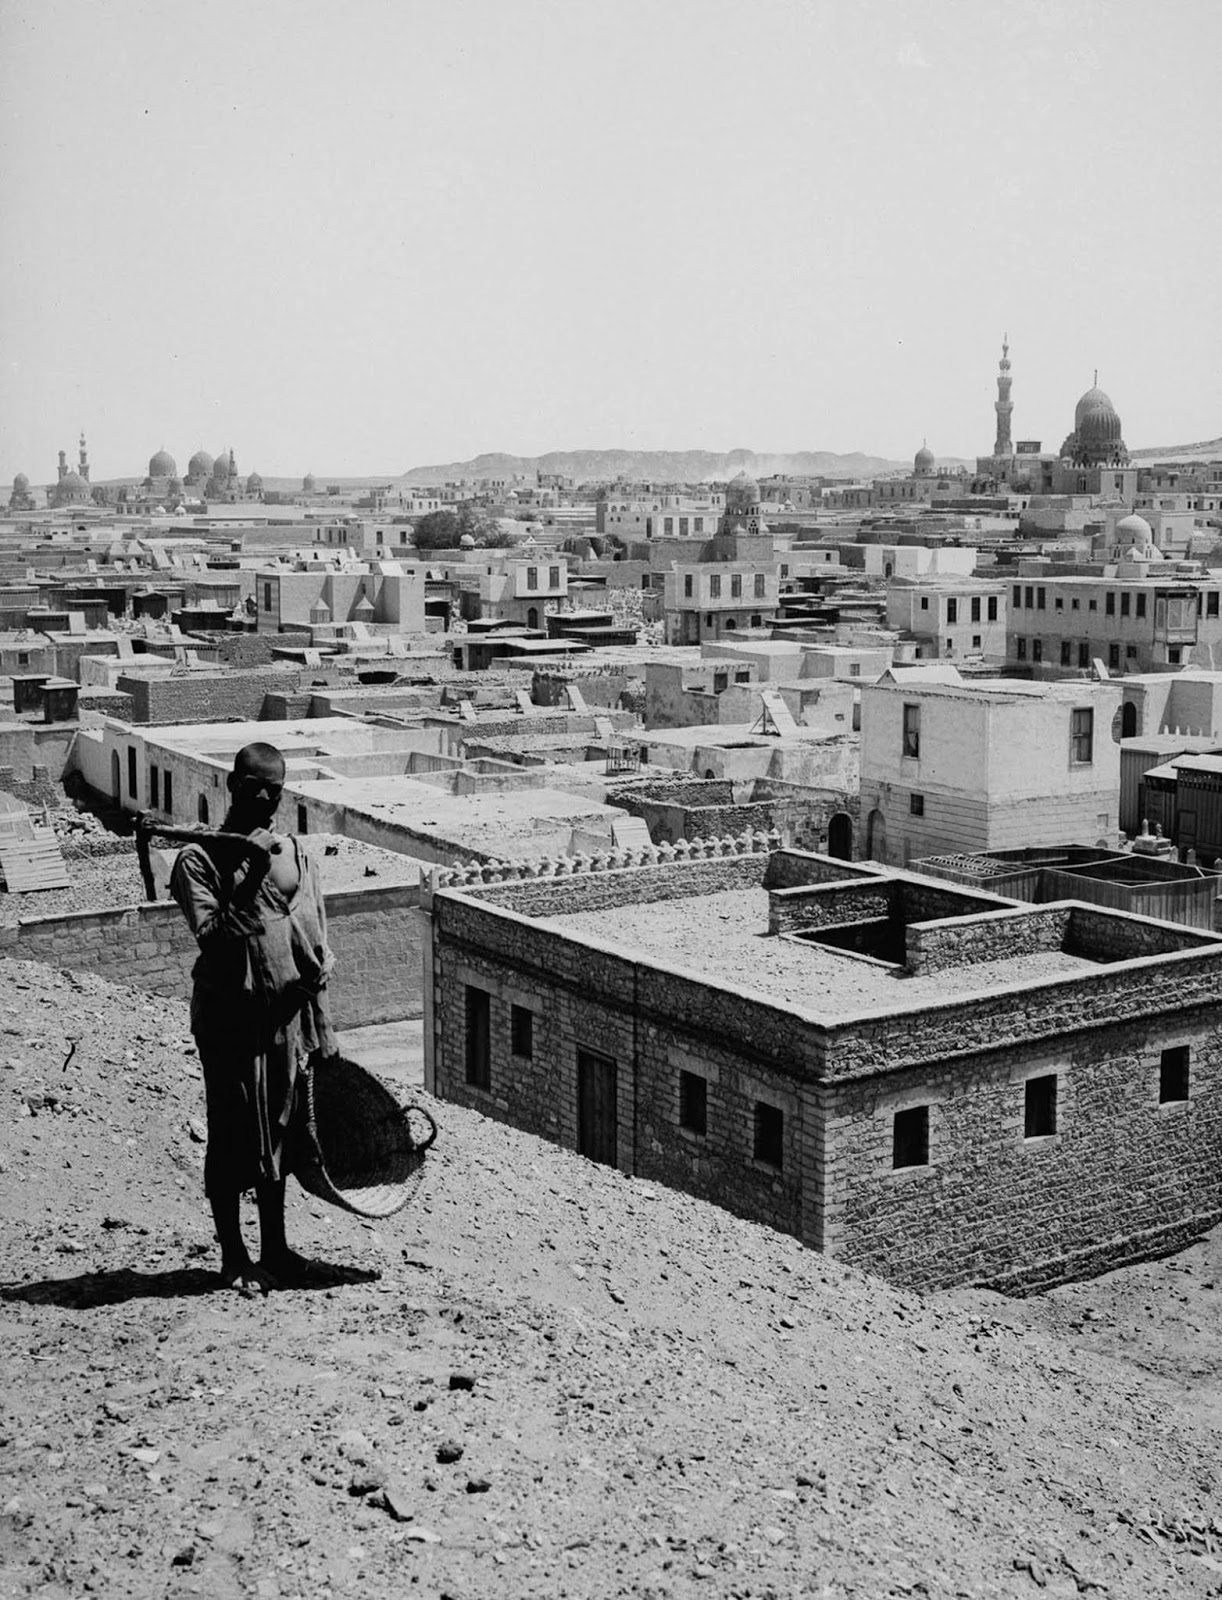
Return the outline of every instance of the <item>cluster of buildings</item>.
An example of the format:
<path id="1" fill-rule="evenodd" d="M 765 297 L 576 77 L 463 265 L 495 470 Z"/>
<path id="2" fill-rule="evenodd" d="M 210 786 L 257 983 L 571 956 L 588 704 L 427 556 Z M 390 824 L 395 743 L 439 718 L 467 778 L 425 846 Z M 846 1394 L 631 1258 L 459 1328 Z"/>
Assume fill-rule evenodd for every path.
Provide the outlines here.
<path id="1" fill-rule="evenodd" d="M 1215 866 L 1222 860 L 1222 463 L 1134 465 L 1110 400 L 1093 386 L 1058 453 L 1012 437 L 1011 367 L 1003 345 L 992 453 L 946 473 L 924 444 L 908 473 L 857 486 L 784 478 L 685 486 L 511 480 L 394 488 L 364 507 L 304 486 L 278 506 L 232 456 L 195 453 L 182 480 L 166 451 L 123 497 L 94 499 L 85 450 L 42 509 L 19 478 L 0 532 L 0 872 L 21 812 L 52 815 L 70 791 L 120 836 L 137 811 L 177 824 L 218 825 L 233 753 L 250 739 L 271 739 L 287 757 L 281 825 L 308 840 L 346 838 L 397 869 L 378 924 L 405 954 L 391 986 L 406 1014 L 422 1016 L 431 1089 L 597 1159 L 686 1189 L 862 1266 L 923 1288 L 975 1281 L 1018 1291 L 1170 1248 L 1222 1217 L 1222 1026 L 1214 1000 L 1222 951 Z M 432 511 L 476 503 L 495 512 L 511 539 L 418 550 L 413 526 Z M 55 943 L 18 910 L 15 937 Z"/>

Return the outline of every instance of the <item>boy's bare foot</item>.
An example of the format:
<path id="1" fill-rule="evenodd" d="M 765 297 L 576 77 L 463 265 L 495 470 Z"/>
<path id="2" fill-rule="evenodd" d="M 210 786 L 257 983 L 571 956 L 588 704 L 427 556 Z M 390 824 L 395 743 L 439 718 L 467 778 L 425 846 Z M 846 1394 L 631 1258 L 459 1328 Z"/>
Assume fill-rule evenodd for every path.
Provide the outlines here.
<path id="1" fill-rule="evenodd" d="M 223 1286 L 249 1298 L 260 1297 L 266 1294 L 272 1285 L 269 1275 L 261 1266 L 257 1266 L 247 1257 L 222 1260 L 221 1277 Z"/>

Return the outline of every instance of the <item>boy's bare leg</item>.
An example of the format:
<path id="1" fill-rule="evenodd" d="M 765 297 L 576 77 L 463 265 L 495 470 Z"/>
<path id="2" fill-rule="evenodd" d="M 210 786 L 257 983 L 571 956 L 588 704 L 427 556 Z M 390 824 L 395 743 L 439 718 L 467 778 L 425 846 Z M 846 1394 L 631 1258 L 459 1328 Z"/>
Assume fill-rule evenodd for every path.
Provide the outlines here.
<path id="1" fill-rule="evenodd" d="M 285 1179 L 260 1184 L 256 1192 L 260 1218 L 261 1254 L 258 1269 L 265 1275 L 282 1284 L 291 1284 L 309 1275 L 315 1264 L 288 1247 L 285 1234 Z"/>
<path id="2" fill-rule="evenodd" d="M 209 1197 L 216 1231 L 222 1254 L 221 1275 L 225 1285 L 245 1293 L 267 1292 L 266 1274 L 251 1260 L 241 1233 L 240 1220 L 240 1194 L 233 1192 Z"/>

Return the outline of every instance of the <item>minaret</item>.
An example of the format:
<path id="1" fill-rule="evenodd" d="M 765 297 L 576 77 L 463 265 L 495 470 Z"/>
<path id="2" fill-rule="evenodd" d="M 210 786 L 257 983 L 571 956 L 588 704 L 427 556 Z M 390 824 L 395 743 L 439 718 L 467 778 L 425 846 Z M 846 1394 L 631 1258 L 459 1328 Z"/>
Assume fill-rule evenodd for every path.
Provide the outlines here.
<path id="1" fill-rule="evenodd" d="M 79 442 L 79 475 L 88 483 L 89 475 L 90 470 L 87 456 L 85 435 L 81 431 Z"/>
<path id="2" fill-rule="evenodd" d="M 997 429 L 993 453 L 995 458 L 1012 456 L 1013 451 L 1011 436 L 1011 416 L 1013 404 L 1010 398 L 1011 379 L 1010 374 L 1010 361 L 1008 357 L 1008 333 L 1003 338 L 1002 355 L 999 363 L 998 390 L 998 399 L 995 403 L 997 418 Z"/>

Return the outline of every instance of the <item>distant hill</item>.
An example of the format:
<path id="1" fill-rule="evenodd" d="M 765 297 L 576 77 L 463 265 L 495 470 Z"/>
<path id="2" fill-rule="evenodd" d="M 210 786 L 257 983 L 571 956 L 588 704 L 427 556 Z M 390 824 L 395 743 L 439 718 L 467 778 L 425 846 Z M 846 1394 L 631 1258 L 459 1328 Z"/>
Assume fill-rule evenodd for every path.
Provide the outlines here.
<path id="1" fill-rule="evenodd" d="M 466 461 L 415 467 L 402 474 L 402 482 L 420 485 L 467 477 L 492 477 L 541 472 L 564 474 L 579 482 L 616 479 L 691 482 L 728 480 L 744 469 L 757 478 L 777 474 L 834 476 L 854 479 L 910 467 L 911 461 L 898 461 L 857 452 L 846 454 L 818 451 L 770 454 L 741 449 L 722 453 L 702 450 L 654 451 L 593 449 L 550 452 L 533 458 L 491 452 Z"/>
<path id="2" fill-rule="evenodd" d="M 1171 447 L 1147 448 L 1131 451 L 1132 459 L 1164 461 L 1180 461 L 1209 460 L 1222 458 L 1222 438 Z"/>

